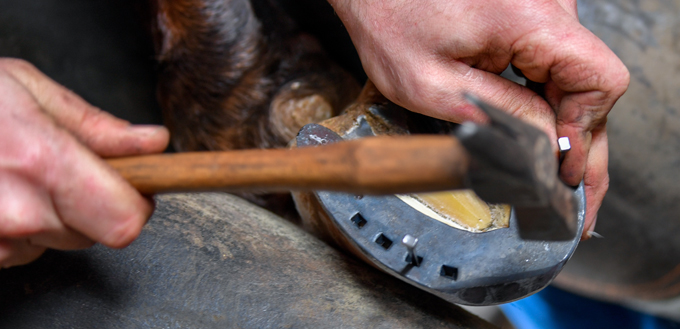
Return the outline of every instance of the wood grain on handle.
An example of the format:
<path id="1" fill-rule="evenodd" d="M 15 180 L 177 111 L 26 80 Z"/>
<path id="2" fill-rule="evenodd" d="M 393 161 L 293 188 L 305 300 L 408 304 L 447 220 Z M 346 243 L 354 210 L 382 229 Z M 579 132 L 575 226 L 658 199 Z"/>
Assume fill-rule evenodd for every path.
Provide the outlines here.
<path id="1" fill-rule="evenodd" d="M 324 190 L 341 191 L 362 194 L 386 194 L 420 192 L 462 188 L 469 161 L 467 153 L 463 147 L 455 138 L 444 136 L 422 136 L 375 137 L 320 146 L 290 149 L 250 150 L 218 152 L 203 152 L 151 155 L 112 159 L 106 161 L 143 194 L 150 194 L 167 192 L 220 190 L 229 191 L 257 190 L 262 191 L 311 190 Z"/>

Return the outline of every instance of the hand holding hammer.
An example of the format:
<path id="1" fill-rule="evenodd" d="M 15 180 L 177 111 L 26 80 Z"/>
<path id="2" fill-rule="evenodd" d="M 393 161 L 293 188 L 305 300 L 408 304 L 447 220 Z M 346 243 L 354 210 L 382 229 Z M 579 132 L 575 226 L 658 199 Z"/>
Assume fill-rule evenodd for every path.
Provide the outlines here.
<path id="1" fill-rule="evenodd" d="M 315 124 L 306 125 L 300 133 L 308 140 L 299 144 L 317 147 L 302 147 L 290 150 L 279 149 L 169 154 L 112 159 L 107 162 L 141 192 L 147 194 L 186 191 L 242 191 L 328 190 L 364 194 L 394 194 L 472 188 L 486 202 L 512 204 L 515 208 L 523 238 L 545 240 L 569 240 L 576 234 L 576 210 L 578 205 L 571 189 L 558 179 L 558 159 L 552 151 L 548 137 L 541 131 L 469 95 L 469 101 L 481 108 L 491 118 L 489 126 L 465 123 L 457 130 L 456 136 L 426 136 L 376 137 L 338 143 L 339 137 L 334 132 Z"/>

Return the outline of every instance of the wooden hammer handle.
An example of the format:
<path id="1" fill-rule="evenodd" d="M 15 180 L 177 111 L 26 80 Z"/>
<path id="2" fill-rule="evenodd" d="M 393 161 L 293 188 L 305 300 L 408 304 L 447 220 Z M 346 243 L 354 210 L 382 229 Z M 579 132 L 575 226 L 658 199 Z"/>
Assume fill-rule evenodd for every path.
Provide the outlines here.
<path id="1" fill-rule="evenodd" d="M 462 188 L 469 163 L 469 157 L 463 146 L 455 138 L 444 136 L 426 136 L 375 137 L 337 143 L 322 146 L 291 149 L 248 150 L 219 152 L 203 152 L 151 155 L 111 159 L 106 161 L 143 194 L 188 191 L 245 191 L 328 190 L 364 194 L 381 194 L 408 193 Z"/>

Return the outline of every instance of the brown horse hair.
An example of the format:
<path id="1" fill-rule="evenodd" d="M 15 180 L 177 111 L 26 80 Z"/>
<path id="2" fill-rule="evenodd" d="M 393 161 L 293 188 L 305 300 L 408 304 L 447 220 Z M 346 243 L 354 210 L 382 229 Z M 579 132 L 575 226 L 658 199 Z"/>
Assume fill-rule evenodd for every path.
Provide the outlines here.
<path id="1" fill-rule="evenodd" d="M 156 4 L 155 35 L 159 72 L 158 96 L 164 115 L 164 119 L 172 134 L 173 146 L 179 151 L 214 150 L 252 148 L 268 148 L 285 146 L 303 124 L 322 120 L 337 114 L 356 97 L 360 88 L 350 75 L 333 63 L 321 49 L 315 39 L 299 31 L 293 22 L 274 1 L 267 0 L 158 0 Z"/>
<path id="2" fill-rule="evenodd" d="M 295 24 L 273 0 L 158 0 L 152 2 L 155 47 L 159 66 L 158 97 L 166 126 L 170 129 L 174 148 L 178 151 L 190 151 L 285 147 L 304 124 L 321 121 L 336 115 L 358 96 L 360 87 L 354 78 L 330 60 L 314 38 L 299 31 Z M 274 194 L 250 193 L 240 195 L 287 218 L 297 218 L 290 194 Z"/>

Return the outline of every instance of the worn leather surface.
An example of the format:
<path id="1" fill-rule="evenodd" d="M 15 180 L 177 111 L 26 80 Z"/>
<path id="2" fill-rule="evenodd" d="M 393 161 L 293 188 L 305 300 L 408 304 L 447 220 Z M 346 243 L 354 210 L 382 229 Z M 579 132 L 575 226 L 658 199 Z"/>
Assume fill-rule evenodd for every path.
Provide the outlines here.
<path id="1" fill-rule="evenodd" d="M 605 239 L 593 239 L 582 243 L 557 280 L 562 287 L 598 298 L 620 301 L 632 298 L 662 299 L 680 295 L 680 144 L 680 7 L 680 2 L 671 0 L 583 0 L 578 2 L 581 22 L 607 43 L 612 50 L 624 61 L 631 73 L 631 86 L 609 115 L 608 130 L 610 146 L 610 165 L 611 185 L 599 215 L 595 231 L 603 235 Z"/>
<path id="2" fill-rule="evenodd" d="M 84 251 L 68 252 L 51 251 L 31 265 L 0 271 L 0 328 L 491 328 L 486 322 L 453 305 L 372 268 L 334 249 L 285 220 L 234 196 L 222 193 L 164 195 L 157 198 L 157 210 L 138 239 L 125 250 L 113 250 L 99 246 Z"/>

